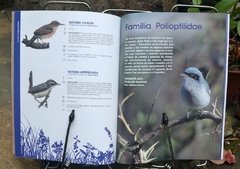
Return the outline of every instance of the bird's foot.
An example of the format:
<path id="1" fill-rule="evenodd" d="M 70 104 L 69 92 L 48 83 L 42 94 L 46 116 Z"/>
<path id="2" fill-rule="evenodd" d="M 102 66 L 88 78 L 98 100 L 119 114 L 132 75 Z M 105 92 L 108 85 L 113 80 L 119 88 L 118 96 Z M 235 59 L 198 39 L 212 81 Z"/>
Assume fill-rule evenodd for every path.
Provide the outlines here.
<path id="1" fill-rule="evenodd" d="M 41 102 L 34 97 L 34 98 L 38 103 L 42 103 Z"/>
<path id="2" fill-rule="evenodd" d="M 48 108 L 48 104 L 46 100 L 44 107 L 45 106 L 47 108 Z"/>
<path id="3" fill-rule="evenodd" d="M 39 108 L 43 106 L 44 105 L 44 101 L 40 103 L 38 107 Z"/>
<path id="4" fill-rule="evenodd" d="M 40 108 L 40 107 L 44 105 L 46 108 L 48 107 L 47 100 L 49 97 L 49 95 L 47 95 L 43 101 L 42 101 L 38 107 Z"/>

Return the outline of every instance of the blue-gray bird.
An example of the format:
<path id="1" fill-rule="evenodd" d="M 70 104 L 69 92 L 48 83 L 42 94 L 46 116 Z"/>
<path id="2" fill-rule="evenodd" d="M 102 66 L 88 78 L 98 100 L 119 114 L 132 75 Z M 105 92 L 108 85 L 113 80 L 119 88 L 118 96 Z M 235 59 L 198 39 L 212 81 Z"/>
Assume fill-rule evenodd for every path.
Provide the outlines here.
<path id="1" fill-rule="evenodd" d="M 58 27 L 58 26 L 63 25 L 64 25 L 57 21 L 52 21 L 51 23 L 41 26 L 41 27 L 34 31 L 34 35 L 33 36 L 26 45 L 29 46 L 36 40 L 41 40 L 42 42 L 42 39 L 46 39 L 52 37 L 55 33 Z"/>
<path id="2" fill-rule="evenodd" d="M 207 82 L 205 78 L 206 72 L 202 71 L 203 72 L 199 71 L 202 70 L 195 67 L 188 67 L 184 72 L 183 74 L 180 74 L 183 78 L 181 89 L 181 98 L 185 105 L 189 107 L 190 110 L 188 111 L 187 118 L 189 118 L 189 112 L 194 109 L 196 110 L 200 110 L 202 113 L 202 109 L 206 107 L 210 102 L 210 97 L 211 91 Z"/>
<path id="3" fill-rule="evenodd" d="M 32 72 L 31 70 L 29 77 L 29 88 L 28 93 L 32 94 L 33 95 L 35 100 L 40 103 L 39 107 L 40 107 L 45 103 L 46 103 L 45 105 L 47 108 L 47 100 L 49 96 L 52 89 L 57 85 L 59 85 L 58 83 L 51 79 L 46 81 L 46 82 L 33 86 L 33 81 Z M 41 98 L 44 97 L 46 98 L 41 102 L 38 100 L 37 99 L 37 98 Z"/>

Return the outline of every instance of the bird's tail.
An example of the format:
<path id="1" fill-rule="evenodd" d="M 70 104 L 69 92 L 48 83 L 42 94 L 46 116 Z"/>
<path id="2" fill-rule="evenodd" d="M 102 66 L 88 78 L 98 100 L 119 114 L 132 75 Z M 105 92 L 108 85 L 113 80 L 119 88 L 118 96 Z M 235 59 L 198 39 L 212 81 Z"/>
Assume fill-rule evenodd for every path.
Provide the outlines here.
<path id="1" fill-rule="evenodd" d="M 33 85 L 33 82 L 32 71 L 30 71 L 29 78 L 29 91 L 27 92 L 29 92 Z"/>
<path id="2" fill-rule="evenodd" d="M 37 36 L 35 35 L 27 42 L 26 46 L 31 46 L 33 42 L 37 39 Z"/>

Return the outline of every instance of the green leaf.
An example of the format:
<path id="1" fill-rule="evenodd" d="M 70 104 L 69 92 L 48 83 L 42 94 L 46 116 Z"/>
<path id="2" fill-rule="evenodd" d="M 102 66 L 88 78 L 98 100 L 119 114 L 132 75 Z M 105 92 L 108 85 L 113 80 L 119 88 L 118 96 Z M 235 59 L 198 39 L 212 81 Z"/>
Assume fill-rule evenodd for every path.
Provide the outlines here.
<path id="1" fill-rule="evenodd" d="M 231 30 L 237 27 L 237 23 L 238 25 L 237 21 L 233 20 L 235 19 L 230 19 L 230 28 Z"/>
<path id="2" fill-rule="evenodd" d="M 238 34 L 240 37 L 240 21 L 238 21 L 237 28 Z"/>
<path id="3" fill-rule="evenodd" d="M 237 0 L 222 0 L 215 5 L 216 10 L 217 8 L 219 12 L 223 12 L 224 13 L 230 11 L 230 9 L 239 1 Z"/>
<path id="4" fill-rule="evenodd" d="M 202 0 L 192 0 L 192 3 L 195 5 L 200 5 L 202 2 Z"/>
<path id="5" fill-rule="evenodd" d="M 187 11 L 191 13 L 196 13 L 200 12 L 199 8 L 188 8 L 188 10 Z"/>
<path id="6" fill-rule="evenodd" d="M 231 17 L 233 18 L 237 16 L 240 12 L 240 7 L 236 7 L 231 13 Z"/>

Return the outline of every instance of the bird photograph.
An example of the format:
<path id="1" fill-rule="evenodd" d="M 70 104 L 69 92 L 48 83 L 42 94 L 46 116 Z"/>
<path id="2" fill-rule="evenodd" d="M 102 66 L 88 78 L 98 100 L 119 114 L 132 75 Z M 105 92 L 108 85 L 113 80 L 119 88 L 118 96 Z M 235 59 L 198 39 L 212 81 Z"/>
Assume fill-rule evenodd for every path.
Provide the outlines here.
<path id="1" fill-rule="evenodd" d="M 187 67 L 189 68 L 185 69 L 184 73 L 180 74 L 183 78 L 183 80 L 181 88 L 181 98 L 184 103 L 188 108 L 189 106 L 189 110 L 187 114 L 187 118 L 189 118 L 189 113 L 194 110 L 198 110 L 201 112 L 203 108 L 205 108 L 210 102 L 210 97 L 211 91 L 209 87 L 207 80 L 206 82 L 206 77 L 204 77 L 203 72 L 199 71 L 202 70 L 195 67 Z"/>
<path id="2" fill-rule="evenodd" d="M 28 47 L 30 46 L 30 47 L 38 49 L 42 49 L 49 48 L 49 44 L 50 43 L 42 41 L 45 39 L 48 39 L 52 37 L 56 32 L 59 26 L 63 25 L 65 25 L 61 23 L 55 20 L 53 21 L 52 21 L 48 24 L 42 26 L 35 30 L 31 39 L 28 40 L 27 36 L 25 34 L 25 38 L 22 42 Z M 38 42 L 35 42 L 36 41 Z"/>
<path id="3" fill-rule="evenodd" d="M 181 33 L 176 33 L 164 31 L 146 34 L 150 37 L 163 38 L 171 36 L 174 41 L 165 40 L 164 45 L 171 47 L 170 53 L 159 44 L 153 44 L 159 47 L 159 51 L 153 56 L 159 58 L 162 64 L 162 73 L 155 73 L 141 74 L 137 72 L 136 74 L 124 74 L 126 68 L 124 62 L 120 67 L 120 72 L 124 72 L 120 75 L 120 85 L 119 100 L 120 100 L 118 133 L 121 141 L 120 145 L 124 149 L 126 146 L 125 141 L 130 145 L 140 141 L 141 150 L 138 152 L 151 151 L 151 155 L 148 160 L 152 157 L 157 157 L 160 159 L 171 160 L 174 155 L 174 159 L 219 159 L 222 150 L 223 122 L 224 118 L 226 94 L 225 90 L 226 84 L 226 44 L 223 42 L 226 37 L 224 32 L 225 28 L 224 24 L 221 19 L 208 17 L 198 17 L 199 21 L 203 25 L 208 28 L 207 31 L 200 31 L 196 32 L 187 30 L 181 30 Z M 126 79 L 132 79 L 135 77 L 146 81 L 144 86 L 138 87 L 124 86 Z M 163 113 L 167 115 L 169 123 L 167 127 L 169 131 L 167 135 L 161 127 L 158 127 L 162 125 Z M 121 161 L 128 161 L 132 158 L 131 149 L 129 146 L 129 150 L 124 152 L 129 153 L 128 158 L 121 158 Z M 164 62 L 164 58 L 171 59 L 172 70 L 167 70 L 168 61 Z M 166 22 L 173 21 L 178 21 L 179 18 L 170 16 Z M 172 154 L 168 145 L 168 138 L 170 138 L 172 146 Z M 185 19 L 189 22 L 194 22 L 187 16 L 181 20 Z M 150 58 L 150 54 L 146 52 L 144 56 Z M 126 37 L 134 36 L 127 32 Z M 152 65 L 143 64 L 148 68 Z M 149 64 L 159 64 L 153 61 Z M 217 24 L 218 30 L 214 29 Z M 136 46 L 141 45 L 136 42 Z"/>
<path id="4" fill-rule="evenodd" d="M 49 99 L 51 91 L 55 86 L 59 85 L 61 85 L 54 81 L 55 80 L 50 79 L 43 83 L 41 83 L 37 85 L 33 85 L 33 75 L 32 71 L 30 71 L 29 78 L 29 86 L 28 93 L 32 95 L 33 95 L 34 99 L 39 103 L 39 108 L 44 105 L 47 109 L 48 105 L 47 100 Z M 41 102 L 39 99 L 39 98 L 44 98 Z"/>

